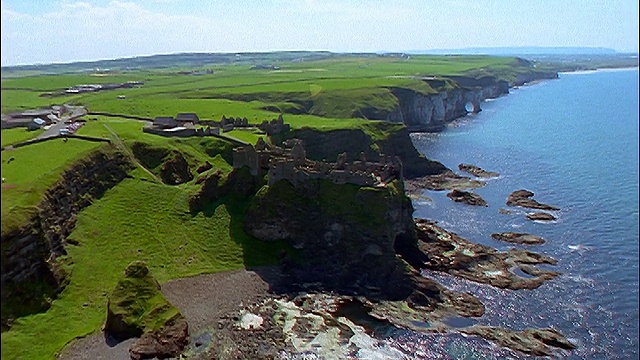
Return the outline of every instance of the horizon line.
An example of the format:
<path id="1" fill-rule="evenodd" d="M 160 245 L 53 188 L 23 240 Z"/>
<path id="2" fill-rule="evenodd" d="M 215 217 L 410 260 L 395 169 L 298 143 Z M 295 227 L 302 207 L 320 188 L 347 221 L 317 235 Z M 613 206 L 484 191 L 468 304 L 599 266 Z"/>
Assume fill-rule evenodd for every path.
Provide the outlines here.
<path id="1" fill-rule="evenodd" d="M 416 49 L 400 51 L 385 50 L 367 51 L 350 51 L 320 50 L 300 49 L 253 51 L 182 51 L 166 53 L 160 53 L 133 55 L 111 58 L 105 58 L 86 60 L 77 60 L 43 63 L 39 62 L 33 63 L 26 63 L 0 66 L 2 68 L 37 66 L 67 65 L 76 64 L 109 61 L 113 61 L 133 59 L 157 56 L 187 55 L 190 54 L 216 54 L 220 55 L 243 54 L 297 53 L 296 52 L 340 54 L 396 54 L 427 55 L 431 52 L 438 52 L 433 55 L 475 55 L 498 56 L 539 55 L 620 55 L 628 54 L 636 56 L 640 54 L 637 49 L 635 52 L 621 51 L 611 48 L 598 46 L 500 46 L 474 47 L 452 48 L 436 48 L 421 50 Z M 519 54 L 515 53 L 491 54 L 481 53 L 482 50 L 515 50 L 517 49 L 540 49 L 557 50 L 561 49 L 572 50 L 607 50 L 610 52 L 604 53 L 547 53 L 543 52 L 539 53 L 523 53 Z M 473 51 L 469 53 L 460 53 L 463 51 Z M 450 54 L 445 52 L 453 52 Z"/>

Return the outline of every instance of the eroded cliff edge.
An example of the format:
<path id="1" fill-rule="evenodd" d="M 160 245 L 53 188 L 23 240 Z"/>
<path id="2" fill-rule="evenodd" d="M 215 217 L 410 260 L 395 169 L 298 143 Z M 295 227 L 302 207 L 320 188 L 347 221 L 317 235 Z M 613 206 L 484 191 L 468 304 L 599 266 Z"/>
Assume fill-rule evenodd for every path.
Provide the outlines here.
<path id="1" fill-rule="evenodd" d="M 58 259 L 66 254 L 65 241 L 75 225 L 77 214 L 125 178 L 133 166 L 127 156 L 114 150 L 98 150 L 76 164 L 62 174 L 59 181 L 47 191 L 38 206 L 31 211 L 31 217 L 21 226 L 2 230 L 2 267 L 1 279 L 3 307 L 2 318 L 3 329 L 9 328 L 13 318 L 46 309 L 51 301 L 64 287 L 69 279 Z"/>

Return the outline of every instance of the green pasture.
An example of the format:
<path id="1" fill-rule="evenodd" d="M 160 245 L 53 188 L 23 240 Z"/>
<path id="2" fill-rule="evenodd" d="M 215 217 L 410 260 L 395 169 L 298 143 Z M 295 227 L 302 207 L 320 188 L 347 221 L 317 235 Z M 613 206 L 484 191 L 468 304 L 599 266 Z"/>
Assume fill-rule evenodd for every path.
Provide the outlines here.
<path id="1" fill-rule="evenodd" d="M 44 132 L 44 130 L 36 130 L 30 131 L 25 128 L 19 127 L 21 128 L 3 129 L 1 133 L 1 141 L 2 147 L 26 141 L 32 139 L 36 137 Z"/>
<path id="2" fill-rule="evenodd" d="M 312 61 L 279 63 L 279 70 L 252 70 L 248 65 L 213 65 L 214 73 L 196 76 L 178 74 L 176 70 L 144 70 L 98 74 L 80 73 L 76 74 L 48 75 L 2 79 L 2 112 L 66 103 L 83 104 L 93 111 L 133 115 L 145 117 L 172 116 L 179 112 L 197 112 L 201 118 L 218 120 L 222 115 L 246 117 L 252 120 L 271 118 L 278 113 L 306 114 L 332 118 L 369 118 L 363 109 L 376 108 L 387 112 L 397 106 L 397 99 L 389 92 L 389 88 L 398 87 L 411 89 L 428 95 L 442 89 L 432 89 L 421 77 L 472 74 L 476 76 L 492 75 L 509 80 L 524 68 L 513 58 L 478 56 L 442 56 L 412 55 L 408 59 L 393 57 L 344 57 Z M 43 97 L 44 93 L 62 91 L 70 86 L 82 84 L 123 82 L 126 81 L 143 81 L 144 85 L 140 87 L 61 96 Z M 118 99 L 123 94 L 126 99 Z"/>

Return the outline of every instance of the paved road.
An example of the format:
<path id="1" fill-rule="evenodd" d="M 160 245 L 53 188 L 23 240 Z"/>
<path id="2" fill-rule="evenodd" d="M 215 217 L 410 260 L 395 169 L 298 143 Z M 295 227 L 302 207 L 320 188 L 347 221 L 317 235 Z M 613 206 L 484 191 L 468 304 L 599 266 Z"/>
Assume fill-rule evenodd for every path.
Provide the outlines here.
<path id="1" fill-rule="evenodd" d="M 85 112 L 84 107 L 80 106 L 78 107 L 69 107 L 71 114 L 63 115 L 57 123 L 51 125 L 51 127 L 42 134 L 36 138 L 39 139 L 46 138 L 59 135 L 59 131 L 68 125 L 63 122 L 83 116 Z"/>
<path id="2" fill-rule="evenodd" d="M 67 126 L 65 125 L 63 121 L 59 121 L 58 123 L 52 124 L 50 128 L 38 136 L 37 139 L 47 138 L 52 136 L 56 136 L 59 135 L 59 130 Z"/>

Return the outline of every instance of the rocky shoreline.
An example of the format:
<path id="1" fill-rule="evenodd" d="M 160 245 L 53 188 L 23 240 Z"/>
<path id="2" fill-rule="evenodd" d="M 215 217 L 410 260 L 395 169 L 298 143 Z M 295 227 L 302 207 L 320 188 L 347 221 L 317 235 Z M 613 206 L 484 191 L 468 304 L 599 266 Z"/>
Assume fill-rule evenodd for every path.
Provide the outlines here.
<path id="1" fill-rule="evenodd" d="M 575 345 L 553 329 L 512 329 L 478 325 L 476 319 L 484 314 L 485 306 L 474 294 L 452 291 L 425 275 L 422 270 L 445 273 L 479 283 L 510 290 L 535 289 L 561 273 L 538 267 L 556 265 L 556 259 L 532 251 L 514 248 L 504 251 L 471 242 L 429 220 L 411 218 L 412 207 L 405 196 L 426 188 L 441 190 L 452 189 L 448 197 L 472 205 L 488 206 L 477 194 L 459 189 L 483 186 L 486 182 L 458 175 L 450 171 L 414 180 L 395 181 L 384 187 L 363 192 L 357 187 L 321 181 L 307 181 L 294 185 L 278 182 L 256 196 L 244 226 L 247 232 L 265 241 L 285 237 L 299 252 L 300 259 L 284 257 L 280 266 L 256 270 L 254 277 L 241 280 L 258 291 L 249 291 L 220 307 L 210 300 L 211 293 L 230 292 L 236 285 L 231 283 L 211 289 L 206 276 L 177 280 L 163 286 L 163 293 L 178 283 L 190 283 L 182 292 L 171 291 L 167 299 L 180 310 L 189 324 L 189 342 L 181 356 L 186 359 L 268 359 L 309 355 L 347 359 L 355 353 L 382 352 L 384 358 L 407 358 L 404 354 L 376 339 L 372 330 L 379 325 L 430 333 L 459 333 L 481 337 L 498 345 L 529 355 L 552 356 L 559 351 L 574 349 Z M 549 210 L 559 208 L 534 201 L 532 192 L 518 189 L 509 196 L 506 205 Z M 61 359 L 75 359 L 104 346 L 93 336 L 66 349 Z M 545 240 L 529 233 L 492 233 L 494 239 L 524 245 L 540 244 Z M 175 343 L 175 332 L 161 331 L 154 333 L 153 344 Z M 471 165 L 459 168 L 481 178 L 492 178 L 496 174 Z M 374 224 L 359 215 L 362 208 L 377 209 L 370 216 L 388 221 Z M 139 357 L 139 339 L 130 344 L 129 355 Z M 338 198 L 349 199 L 350 207 L 341 206 Z M 307 214 L 314 214 L 314 223 L 306 221 Z M 218 286 L 226 274 L 216 274 Z M 92 351 L 80 345 L 92 342 Z M 119 350 L 123 359 L 127 358 L 125 350 Z M 164 332 L 170 337 L 163 341 Z"/>
<path id="2" fill-rule="evenodd" d="M 346 295 L 330 291 L 308 291 L 288 288 L 286 270 L 275 270 L 279 276 L 270 279 L 271 292 L 245 301 L 234 310 L 223 313 L 209 322 L 209 326 L 195 335 L 196 339 L 183 355 L 187 359 L 229 359 L 246 358 L 257 359 L 292 358 L 305 355 L 323 358 L 349 358 L 354 354 L 374 354 L 387 358 L 408 359 L 407 355 L 385 345 L 374 337 L 374 328 L 392 326 L 420 332 L 440 333 L 455 332 L 477 336 L 522 353 L 537 356 L 552 356 L 562 350 L 570 350 L 576 347 L 560 333 L 550 328 L 518 330 L 479 325 L 474 321 L 465 322 L 468 326 L 451 326 L 451 319 L 479 318 L 484 314 L 484 305 L 472 294 L 449 290 L 434 280 L 419 273 L 419 267 L 445 272 L 477 282 L 508 289 L 531 289 L 558 275 L 559 273 L 536 268 L 534 264 L 556 264 L 554 259 L 525 250 L 512 250 L 501 252 L 489 247 L 472 243 L 439 227 L 431 221 L 418 219 L 416 223 L 420 239 L 419 254 L 428 261 L 421 264 L 417 258 L 409 259 L 414 290 L 404 299 L 392 300 L 359 295 Z M 511 270 L 518 267 L 531 278 L 520 277 Z"/>

